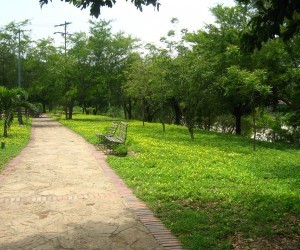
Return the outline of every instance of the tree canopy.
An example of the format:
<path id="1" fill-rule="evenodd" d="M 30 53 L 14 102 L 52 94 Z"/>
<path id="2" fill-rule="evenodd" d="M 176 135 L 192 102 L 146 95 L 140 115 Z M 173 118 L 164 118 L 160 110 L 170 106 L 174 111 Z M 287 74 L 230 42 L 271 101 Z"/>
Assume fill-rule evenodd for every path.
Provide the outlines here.
<path id="1" fill-rule="evenodd" d="M 267 41 L 268 39 L 272 39 L 278 36 L 283 38 L 283 40 L 288 40 L 298 33 L 300 28 L 300 2 L 296 0 L 238 0 L 236 1 L 243 4 L 249 5 L 253 8 L 254 14 L 250 20 L 249 24 L 249 28 L 243 35 L 242 39 L 244 43 L 244 48 L 251 51 L 255 48 L 261 49 L 262 43 Z"/>
<path id="2" fill-rule="evenodd" d="M 105 7 L 104 6 L 112 8 L 116 2 L 116 0 L 60 0 L 66 2 L 70 4 L 72 4 L 78 8 L 85 9 L 89 7 L 90 9 L 90 15 L 95 16 L 97 19 L 101 13 L 101 7 Z M 143 6 L 152 5 L 159 10 L 159 6 L 160 6 L 159 0 L 130 0 L 141 12 L 143 8 Z M 44 4 L 48 4 L 49 0 L 39 0 L 40 5 L 43 6 Z"/>
<path id="3" fill-rule="evenodd" d="M 127 35 L 123 32 L 114 33 L 110 21 L 103 20 L 91 21 L 89 33 L 75 32 L 73 36 L 67 38 L 67 51 L 64 47 L 56 47 L 50 38 L 33 41 L 25 31 L 21 35 L 21 85 L 28 94 L 28 101 L 38 106 L 40 110 L 64 113 L 67 119 L 72 119 L 73 112 L 82 112 L 88 114 L 103 114 L 131 119 L 139 119 L 145 122 L 161 121 L 164 130 L 167 123 L 186 126 L 193 140 L 194 130 L 199 128 L 247 136 L 252 136 L 259 133 L 264 134 L 264 138 L 273 141 L 283 140 L 300 144 L 300 103 L 299 99 L 300 87 L 300 35 L 294 35 L 292 39 L 285 42 L 278 36 L 261 44 L 261 50 L 243 51 L 242 33 L 248 29 L 248 22 L 256 15 L 253 6 L 243 4 L 229 7 L 218 5 L 210 9 L 216 21 L 197 31 L 191 33 L 186 29 L 179 31 L 177 24 L 179 20 L 174 17 L 171 21 L 173 28 L 161 40 L 161 44 L 148 44 L 144 46 L 140 40 Z M 12 90 L 17 84 L 17 50 L 16 35 L 24 23 L 11 23 L 0 29 L 0 62 L 0 85 Z"/>

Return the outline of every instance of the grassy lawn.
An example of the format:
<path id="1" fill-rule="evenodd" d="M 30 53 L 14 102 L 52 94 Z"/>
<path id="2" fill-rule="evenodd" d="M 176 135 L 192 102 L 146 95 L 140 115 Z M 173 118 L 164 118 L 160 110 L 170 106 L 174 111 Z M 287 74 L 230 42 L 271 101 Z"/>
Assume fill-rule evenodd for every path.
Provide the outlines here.
<path id="1" fill-rule="evenodd" d="M 3 120 L 0 120 L 0 142 L 3 141 L 5 142 L 5 149 L 0 149 L 0 173 L 3 169 L 5 164 L 11 159 L 19 154 L 24 147 L 28 144 L 30 137 L 31 119 L 25 119 L 24 117 L 24 124 L 23 126 L 19 126 L 17 120 L 15 119 L 13 123 L 8 132 L 9 137 L 8 138 L 4 138 L 2 137 L 3 133 Z"/>
<path id="2" fill-rule="evenodd" d="M 127 145 L 129 149 L 129 155 L 123 158 L 112 156 L 108 157 L 108 162 L 133 190 L 136 195 L 144 201 L 175 235 L 177 235 L 187 249 L 300 249 L 300 150 L 286 145 L 276 145 L 264 142 L 259 142 L 257 151 L 252 151 L 252 140 L 232 135 L 219 134 L 203 131 L 197 131 L 195 135 L 195 141 L 191 141 L 186 127 L 171 125 L 167 126 L 165 135 L 160 124 L 147 124 L 143 127 L 141 122 L 129 121 Z M 105 132 L 109 127 L 112 121 L 107 117 L 76 115 L 72 121 L 59 120 L 64 124 L 83 136 L 92 143 L 96 142 L 95 132 Z"/>

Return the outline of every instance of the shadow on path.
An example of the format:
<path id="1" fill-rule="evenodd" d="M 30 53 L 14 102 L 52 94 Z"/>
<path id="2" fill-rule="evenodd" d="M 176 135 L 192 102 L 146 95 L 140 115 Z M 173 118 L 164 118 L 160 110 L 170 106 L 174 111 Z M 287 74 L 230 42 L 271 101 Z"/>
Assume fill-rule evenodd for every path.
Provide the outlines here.
<path id="1" fill-rule="evenodd" d="M 129 249 L 182 249 L 179 242 L 152 213 L 143 202 L 139 201 L 106 163 L 104 154 L 96 150 L 94 146 L 88 143 L 81 137 L 48 117 L 33 119 L 32 136 L 31 141 L 21 154 L 8 164 L 8 169 L 0 179 L 0 249 Z"/>

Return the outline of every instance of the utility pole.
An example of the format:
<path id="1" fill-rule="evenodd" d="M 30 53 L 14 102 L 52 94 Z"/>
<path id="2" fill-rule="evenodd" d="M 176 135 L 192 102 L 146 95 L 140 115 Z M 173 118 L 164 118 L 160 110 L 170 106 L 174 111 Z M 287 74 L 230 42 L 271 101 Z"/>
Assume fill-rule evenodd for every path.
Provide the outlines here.
<path id="1" fill-rule="evenodd" d="M 62 24 L 57 25 L 53 26 L 56 27 L 64 26 L 64 32 L 54 32 L 54 34 L 61 34 L 64 38 L 64 43 L 65 57 L 65 61 L 67 61 L 67 34 L 69 35 L 71 35 L 67 33 L 67 26 L 72 23 L 70 22 L 66 22 L 66 21 Z M 65 108 L 65 114 L 67 120 L 68 118 L 68 104 L 66 101 Z M 66 89 L 68 88 L 67 85 L 68 85 L 66 82 Z"/>
<path id="2" fill-rule="evenodd" d="M 20 56 L 21 52 L 19 51 L 21 51 L 20 44 L 20 35 L 21 31 L 19 28 L 18 35 L 18 87 L 21 88 L 21 67 Z M 18 117 L 19 125 L 22 125 L 23 124 L 22 113 L 21 107 L 18 107 Z"/>
<path id="3" fill-rule="evenodd" d="M 19 28 L 18 35 L 18 86 L 20 89 L 21 85 L 21 70 L 20 55 L 20 35 L 21 31 Z"/>
<path id="4" fill-rule="evenodd" d="M 54 34 L 61 34 L 64 38 L 64 45 L 65 55 L 66 57 L 67 49 L 67 33 L 68 35 L 67 30 L 67 25 L 71 24 L 71 22 L 66 22 L 66 20 L 63 24 L 55 25 L 54 27 L 64 26 L 64 32 L 54 32 Z"/>

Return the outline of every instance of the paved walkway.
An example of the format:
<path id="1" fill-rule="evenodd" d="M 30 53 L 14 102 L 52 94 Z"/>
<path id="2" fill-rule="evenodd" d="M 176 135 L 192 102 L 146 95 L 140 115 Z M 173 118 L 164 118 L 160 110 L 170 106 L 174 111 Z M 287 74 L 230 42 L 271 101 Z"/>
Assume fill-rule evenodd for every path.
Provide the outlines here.
<path id="1" fill-rule="evenodd" d="M 140 202 L 108 166 L 105 161 L 105 156 L 82 138 L 48 117 L 35 119 L 34 118 L 31 141 L 21 154 L 10 162 L 7 167 L 0 175 L 0 249 L 112 249 L 182 249 L 178 241 L 149 210 L 144 203 Z"/>

